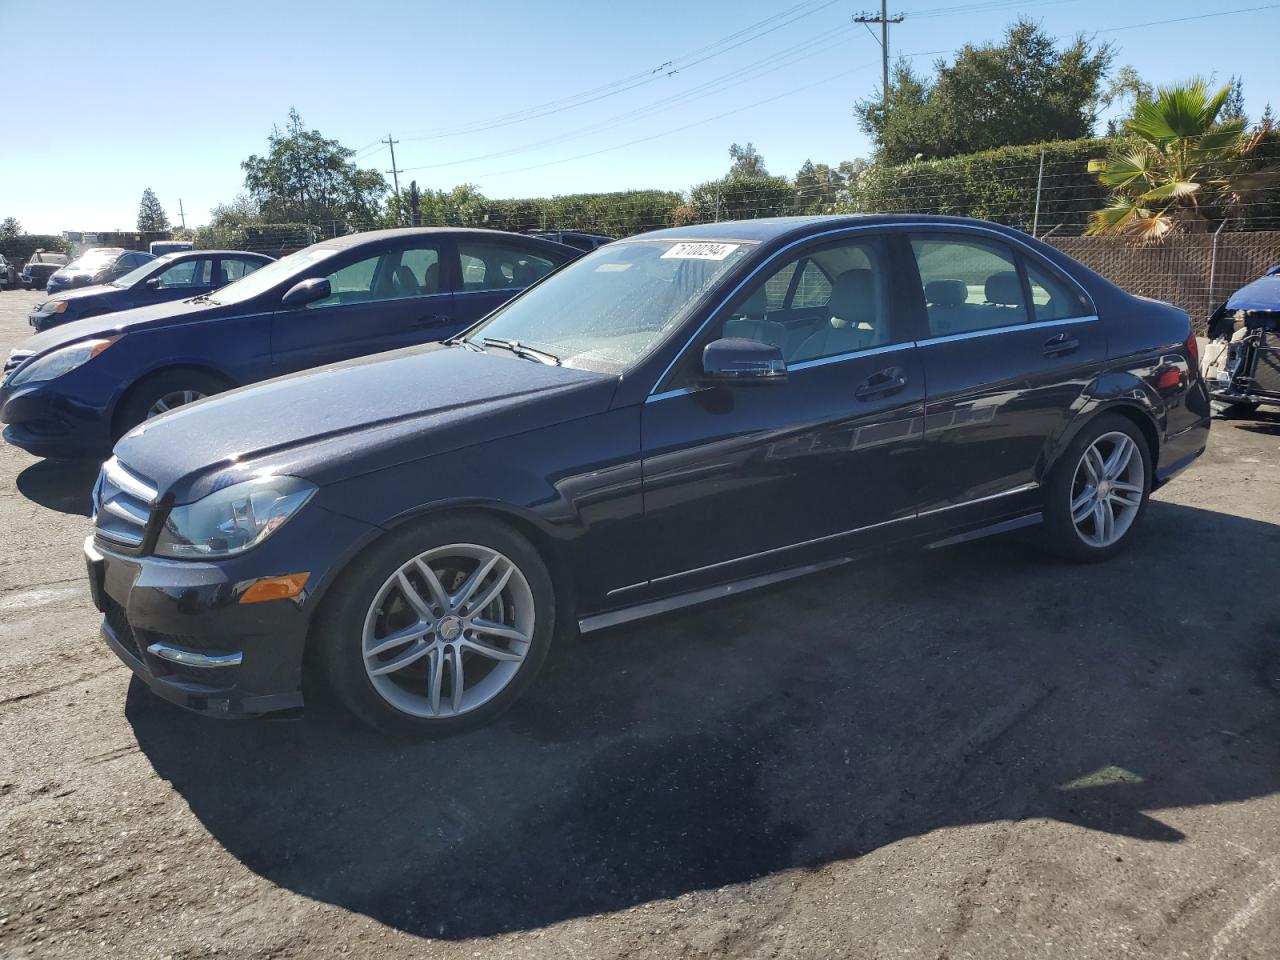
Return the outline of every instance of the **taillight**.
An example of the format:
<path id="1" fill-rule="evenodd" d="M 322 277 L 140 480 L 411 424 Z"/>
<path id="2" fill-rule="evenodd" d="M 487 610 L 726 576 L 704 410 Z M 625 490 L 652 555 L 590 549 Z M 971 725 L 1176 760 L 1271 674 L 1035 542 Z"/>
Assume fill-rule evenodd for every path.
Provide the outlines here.
<path id="1" fill-rule="evenodd" d="M 1200 362 L 1198 340 L 1194 330 L 1183 345 L 1190 358 L 1191 364 L 1194 368 L 1199 368 Z"/>

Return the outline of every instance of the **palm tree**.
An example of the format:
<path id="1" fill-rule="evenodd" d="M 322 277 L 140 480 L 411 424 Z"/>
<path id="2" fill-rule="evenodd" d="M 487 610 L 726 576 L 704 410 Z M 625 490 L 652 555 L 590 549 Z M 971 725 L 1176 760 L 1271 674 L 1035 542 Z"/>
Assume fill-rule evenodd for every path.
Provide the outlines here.
<path id="1" fill-rule="evenodd" d="M 1244 119 L 1217 120 L 1232 90 L 1230 83 L 1212 94 L 1203 79 L 1183 86 L 1159 89 L 1155 99 L 1134 104 L 1133 116 L 1124 123 L 1126 131 L 1136 141 L 1131 148 L 1091 165 L 1102 183 L 1114 189 L 1111 204 L 1091 214 L 1090 234 L 1125 233 L 1155 241 L 1177 230 L 1203 230 L 1210 224 L 1203 207 L 1230 207 L 1239 203 L 1243 194 L 1258 187 L 1271 171 L 1246 172 L 1246 161 L 1261 138 L 1246 136 Z"/>

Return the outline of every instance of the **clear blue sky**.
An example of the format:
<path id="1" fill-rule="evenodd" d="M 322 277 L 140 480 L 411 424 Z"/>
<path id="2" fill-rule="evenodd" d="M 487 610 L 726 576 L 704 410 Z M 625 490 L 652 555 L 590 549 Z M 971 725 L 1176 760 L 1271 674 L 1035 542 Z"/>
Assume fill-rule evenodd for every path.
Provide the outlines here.
<path id="1" fill-rule="evenodd" d="M 360 151 L 360 163 L 386 171 L 391 163 L 378 138 L 395 134 L 398 163 L 426 189 L 471 182 L 496 198 L 648 187 L 683 189 L 726 172 L 728 143 L 754 141 L 772 173 L 793 174 L 806 158 L 831 164 L 871 153 L 850 112 L 853 100 L 873 94 L 880 82 L 878 45 L 850 16 L 875 0 L 702 0 L 646 0 L 642 3 L 500 0 L 399 3 L 386 0 L 220 1 L 210 6 L 136 0 L 126 3 L 0 1 L 0 88 L 7 94 L 0 144 L 0 216 L 16 216 L 29 231 L 131 228 L 143 187 L 152 186 L 176 223 L 180 197 L 190 226 L 207 221 L 209 209 L 242 189 L 241 159 L 264 149 L 267 132 L 295 105 L 308 125 Z M 1034 17 L 1053 35 L 1092 34 L 1119 46 L 1117 64 L 1131 63 L 1152 83 L 1179 81 L 1193 74 L 1243 77 L 1248 111 L 1255 119 L 1269 99 L 1280 109 L 1280 8 L 1116 31 L 1116 27 L 1263 5 L 1259 0 L 1174 0 L 1140 6 L 1105 0 L 902 0 L 889 6 L 908 18 L 891 29 L 891 49 L 927 69 L 936 52 L 997 38 L 1018 12 Z M 538 106 L 595 90 L 593 101 L 537 117 Z M 717 43 L 770 16 L 777 19 L 727 42 Z M 670 76 L 650 73 L 669 60 L 682 69 Z"/>

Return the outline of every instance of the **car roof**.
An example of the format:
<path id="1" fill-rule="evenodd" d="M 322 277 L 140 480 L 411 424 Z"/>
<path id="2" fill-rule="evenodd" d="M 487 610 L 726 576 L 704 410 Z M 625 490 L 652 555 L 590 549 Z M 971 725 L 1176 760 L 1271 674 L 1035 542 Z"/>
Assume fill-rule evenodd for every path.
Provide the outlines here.
<path id="1" fill-rule="evenodd" d="M 409 227 L 370 231 L 346 235 L 339 237 L 317 241 L 316 245 L 322 245 L 336 249 L 343 249 L 377 240 L 391 240 L 406 239 L 420 236 L 446 234 L 459 235 L 470 235 L 479 238 L 491 237 L 518 238 L 531 243 L 547 243 L 553 246 L 564 246 L 542 238 L 493 229 L 454 227 Z"/>
<path id="2" fill-rule="evenodd" d="M 1018 233 L 1013 228 L 972 218 L 919 214 L 847 214 L 776 217 L 747 220 L 727 221 L 670 228 L 637 235 L 626 239 L 659 239 L 766 242 L 794 235 L 802 236 L 818 232 L 822 229 L 836 229 L 846 226 L 872 226 L 910 223 L 930 225 L 972 227 L 979 226 L 1009 234 Z"/>

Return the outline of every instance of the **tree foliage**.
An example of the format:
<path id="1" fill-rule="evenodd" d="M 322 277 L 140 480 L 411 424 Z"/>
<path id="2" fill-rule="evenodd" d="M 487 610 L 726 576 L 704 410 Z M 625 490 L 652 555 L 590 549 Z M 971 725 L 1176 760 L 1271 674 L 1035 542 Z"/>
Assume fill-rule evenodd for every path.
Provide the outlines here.
<path id="1" fill-rule="evenodd" d="M 1209 228 L 1214 218 L 1239 207 L 1249 195 L 1276 186 L 1275 169 L 1259 169 L 1256 154 L 1266 135 L 1261 132 L 1249 135 L 1244 117 L 1223 118 L 1234 84 L 1229 84 L 1214 92 L 1199 78 L 1181 86 L 1161 88 L 1153 101 L 1138 104 L 1124 126 L 1133 141 L 1113 151 L 1100 168 L 1097 179 L 1112 190 L 1111 203 L 1091 216 L 1090 233 L 1126 233 L 1147 240 L 1158 240 L 1178 230 L 1195 231 Z"/>
<path id="2" fill-rule="evenodd" d="M 760 177 L 769 175 L 761 155 L 750 141 L 744 147 L 736 143 L 731 144 L 728 151 L 732 161 L 728 177 Z"/>
<path id="3" fill-rule="evenodd" d="M 944 59 L 936 62 L 934 79 L 919 76 L 905 60 L 895 65 L 886 102 L 879 98 L 859 101 L 854 108 L 861 127 L 877 144 L 877 160 L 894 164 L 917 158 L 939 158 L 1016 145 L 1088 137 L 1095 121 L 1100 85 L 1113 59 L 1112 47 L 1078 36 L 1062 50 L 1032 21 L 1021 18 L 1008 28 L 1002 44 L 964 46 L 949 65 Z"/>
<path id="4" fill-rule="evenodd" d="M 359 168 L 353 161 L 355 152 L 335 140 L 324 138 L 318 130 L 308 130 L 296 110 L 291 108 L 285 129 L 274 128 L 268 139 L 269 148 L 265 156 L 252 155 L 240 165 L 245 173 L 245 187 L 264 219 L 271 222 L 303 222 L 326 226 L 336 222 L 368 226 L 378 219 L 388 187 L 385 178 L 375 170 Z"/>
<path id="5" fill-rule="evenodd" d="M 162 232 L 167 231 L 172 227 L 164 209 L 153 190 L 147 186 L 142 195 L 137 220 L 137 230 L 143 232 Z"/>

